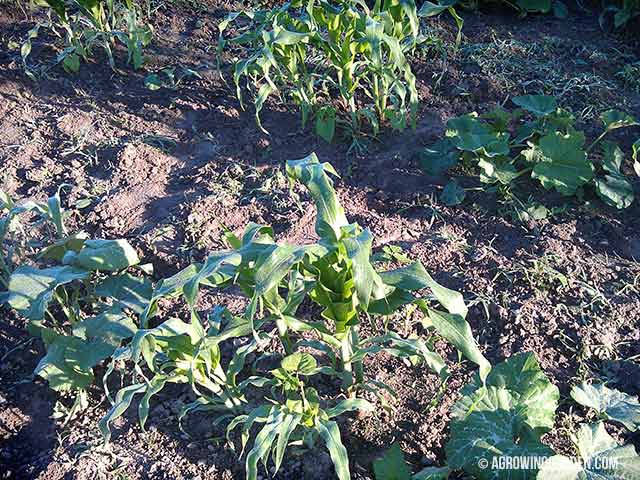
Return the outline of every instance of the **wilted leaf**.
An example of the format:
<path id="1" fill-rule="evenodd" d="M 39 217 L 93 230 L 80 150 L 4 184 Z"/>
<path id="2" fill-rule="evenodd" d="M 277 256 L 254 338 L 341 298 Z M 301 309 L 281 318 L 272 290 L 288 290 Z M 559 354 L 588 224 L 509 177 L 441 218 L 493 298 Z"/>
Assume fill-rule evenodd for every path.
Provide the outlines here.
<path id="1" fill-rule="evenodd" d="M 128 308 L 139 314 L 143 312 L 145 308 L 151 299 L 153 290 L 151 283 L 146 277 L 136 277 L 128 273 L 124 273 L 119 275 L 108 277 L 97 285 L 94 292 L 98 296 L 112 298 L 124 307 Z"/>
<path id="2" fill-rule="evenodd" d="M 508 136 L 491 131 L 489 127 L 476 116 L 471 114 L 451 119 L 447 123 L 447 128 L 446 135 L 457 148 L 464 151 L 475 152 L 482 150 L 487 156 L 505 155 L 509 154 Z"/>
<path id="3" fill-rule="evenodd" d="M 602 143 L 603 151 L 603 157 L 602 166 L 606 173 L 603 177 L 596 179 L 596 189 L 597 193 L 606 203 L 619 209 L 627 208 L 634 201 L 634 194 L 633 187 L 620 170 L 624 158 L 624 154 L 620 148 L 616 144 L 609 142 Z"/>
<path id="4" fill-rule="evenodd" d="M 133 320 L 117 309 L 112 309 L 104 312 L 96 316 L 88 318 L 74 325 L 73 330 L 74 336 L 78 337 L 90 342 L 103 342 L 112 347 L 112 350 L 120 345 L 122 340 L 132 337 L 137 332 L 137 327 Z"/>
<path id="5" fill-rule="evenodd" d="M 53 390 L 62 391 L 87 388 L 94 380 L 92 368 L 111 355 L 115 347 L 104 342 L 88 342 L 80 338 L 73 336 L 60 335 L 50 330 L 45 330 L 42 335 L 47 347 L 47 353 L 40 361 L 34 371 L 34 375 L 38 375 L 48 381 L 49 385 Z"/>

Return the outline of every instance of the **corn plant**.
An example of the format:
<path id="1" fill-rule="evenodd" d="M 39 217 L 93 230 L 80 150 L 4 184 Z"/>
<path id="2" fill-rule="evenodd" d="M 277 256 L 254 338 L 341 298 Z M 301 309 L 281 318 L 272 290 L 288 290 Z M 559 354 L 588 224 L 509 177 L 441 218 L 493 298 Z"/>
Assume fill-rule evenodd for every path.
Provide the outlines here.
<path id="1" fill-rule="evenodd" d="M 239 99 L 243 105 L 242 80 L 246 79 L 248 88 L 254 100 L 256 120 L 261 129 L 260 113 L 267 99 L 274 94 L 290 99 L 300 108 L 303 127 L 313 116 L 316 133 L 329 142 L 334 138 L 337 122 L 342 122 L 345 115 L 347 128 L 354 133 L 362 131 L 365 123 L 375 136 L 382 122 L 389 122 L 396 129 L 405 129 L 408 117 L 415 122 L 418 99 L 416 81 L 406 57 L 416 44 L 419 28 L 417 13 L 413 0 L 378 0 L 371 9 L 365 2 L 354 0 L 342 0 L 327 2 L 314 0 L 306 3 L 297 0 L 272 9 L 231 13 L 219 26 L 220 34 L 218 46 L 218 58 L 225 47 L 240 46 L 246 48 L 246 56 L 236 62 L 233 77 Z M 228 38 L 224 35 L 231 24 L 238 29 L 238 35 Z"/>
<path id="2" fill-rule="evenodd" d="M 135 250 L 124 240 L 91 240 L 84 231 L 69 235 L 64 224 L 64 215 L 59 197 L 57 193 L 45 203 L 29 202 L 15 204 L 4 195 L 3 203 L 10 209 L 0 222 L 3 236 L 3 244 L 8 245 L 7 254 L 2 260 L 3 274 L 9 275 L 0 299 L 27 321 L 27 328 L 30 333 L 41 338 L 46 348 L 46 355 L 40 359 L 34 373 L 48 381 L 49 387 L 60 392 L 67 391 L 77 395 L 71 414 L 86 405 L 86 389 L 94 382 L 93 368 L 112 355 L 124 339 L 130 338 L 138 330 L 132 314 L 140 309 L 142 299 L 151 293 L 149 281 L 142 276 L 134 276 L 125 270 L 140 263 Z M 41 218 L 55 225 L 56 238 L 31 256 L 36 247 L 21 250 L 18 258 L 16 247 L 23 244 L 15 239 L 23 226 L 16 221 L 17 215 L 32 210 Z M 21 264 L 14 268 L 16 258 Z"/>
<path id="3" fill-rule="evenodd" d="M 264 424 L 246 458 L 247 478 L 256 479 L 257 464 L 273 458 L 277 470 L 289 444 L 312 447 L 319 438 L 326 444 L 341 480 L 349 479 L 348 463 L 334 416 L 356 409 L 372 409 L 359 395 L 370 391 L 386 402 L 384 393 L 394 394 L 386 385 L 368 377 L 363 364 L 367 357 L 383 351 L 437 372 L 443 380 L 449 375 L 444 359 L 432 349 L 429 342 L 417 336 L 404 338 L 386 326 L 376 328 L 366 336 L 361 333 L 364 318 L 387 317 L 413 303 L 425 314 L 421 325 L 451 342 L 467 358 L 479 365 L 482 379 L 488 374 L 489 364 L 478 349 L 464 315 L 468 312 L 461 295 L 436 283 L 419 262 L 394 270 L 378 273 L 371 262 L 372 234 L 356 224 L 349 223 L 334 191 L 330 175 L 336 172 L 313 154 L 303 159 L 287 162 L 287 174 L 292 182 L 300 182 L 307 188 L 317 207 L 316 232 L 320 241 L 307 245 L 277 245 L 271 228 L 251 223 L 240 237 L 228 233 L 229 250 L 211 253 L 202 264 L 195 264 L 158 283 L 139 317 L 141 326 L 130 345 L 116 353 L 108 374 L 124 363 L 124 373 L 131 372 L 135 381 L 117 393 L 113 406 L 100 425 L 107 440 L 110 436 L 108 424 L 124 412 L 136 394 L 144 395 L 139 408 L 141 424 L 146 421 L 149 398 L 169 382 L 190 384 L 198 398 L 179 415 L 198 410 L 215 412 L 216 423 L 229 418 L 229 434 L 242 424 L 243 452 L 253 424 Z M 205 317 L 196 309 L 200 288 L 223 288 L 235 285 L 249 300 L 243 315 L 235 317 L 221 306 Z M 147 326 L 162 314 L 157 302 L 163 298 L 184 299 L 192 323 L 170 318 L 150 330 Z M 314 378 L 320 374 L 340 380 L 346 400 L 332 405 L 320 400 Z M 227 363 L 221 362 L 219 345 L 232 339 L 245 342 Z M 305 300 L 316 307 L 311 318 L 300 317 L 297 310 Z M 247 391 L 254 391 L 252 398 L 268 398 L 267 403 L 256 406 L 247 400 Z M 280 347 L 276 352 L 264 350 L 272 337 L 279 339 Z M 280 356 L 284 355 L 277 368 L 265 368 L 275 356 Z M 250 368 L 246 363 L 249 353 L 256 358 Z M 415 295 L 425 289 L 431 292 L 424 296 Z"/>
<path id="4" fill-rule="evenodd" d="M 43 28 L 62 39 L 65 46 L 56 59 L 66 71 L 75 73 L 79 70 L 81 61 L 88 62 L 96 46 L 101 47 L 107 56 L 111 68 L 115 69 L 113 50 L 116 43 L 120 43 L 126 47 L 128 55 L 127 61 L 136 69 L 141 68 L 143 61 L 142 50 L 150 43 L 152 36 L 151 26 L 142 22 L 140 9 L 133 0 L 73 0 L 68 2 L 63 0 L 36 0 L 36 4 L 48 9 L 49 19 L 46 23 L 39 23 L 29 31 L 27 38 L 21 49 L 21 53 L 26 73 L 32 78 L 36 78 L 34 71 L 28 66 L 27 61 L 32 49 L 32 42 Z"/>
<path id="5" fill-rule="evenodd" d="M 501 108 L 480 116 L 476 112 L 448 120 L 445 137 L 421 152 L 420 159 L 424 172 L 438 176 L 459 163 L 478 166 L 481 182 L 489 184 L 509 185 L 521 176 L 526 175 L 538 180 L 545 189 L 554 189 L 566 196 L 575 195 L 590 186 L 604 202 L 619 209 L 627 208 L 634 200 L 633 187 L 621 170 L 624 157 L 624 153 L 616 143 L 603 140 L 609 133 L 617 129 L 639 125 L 636 120 L 623 112 L 611 110 L 602 113 L 600 117 L 604 127 L 603 132 L 588 146 L 584 133 L 575 128 L 573 115 L 558 107 L 553 97 L 542 95 L 528 95 L 514 98 L 513 102 L 520 108 L 510 112 Z M 594 162 L 596 155 L 600 157 L 600 162 Z"/>

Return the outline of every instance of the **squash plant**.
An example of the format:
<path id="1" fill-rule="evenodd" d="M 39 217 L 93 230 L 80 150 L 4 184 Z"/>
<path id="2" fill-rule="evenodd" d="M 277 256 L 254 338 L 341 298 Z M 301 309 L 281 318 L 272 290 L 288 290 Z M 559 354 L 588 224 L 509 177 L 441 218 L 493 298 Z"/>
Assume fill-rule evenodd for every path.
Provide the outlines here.
<path id="1" fill-rule="evenodd" d="M 43 28 L 62 39 L 65 46 L 58 56 L 56 63 L 61 63 L 66 71 L 75 73 L 79 70 L 81 60 L 87 62 L 93 54 L 93 47 L 98 46 L 104 50 L 111 68 L 115 69 L 113 47 L 117 41 L 126 47 L 128 55 L 127 61 L 136 69 L 141 68 L 143 61 L 142 51 L 151 41 L 153 33 L 151 26 L 141 21 L 141 10 L 134 0 L 35 0 L 35 4 L 48 9 L 49 17 L 47 22 L 39 23 L 29 32 L 21 50 L 22 59 L 27 75 L 34 79 L 36 78 L 34 71 L 28 66 L 27 61 L 32 49 L 32 40 L 38 37 L 40 30 Z"/>
<path id="2" fill-rule="evenodd" d="M 286 169 L 291 182 L 300 182 L 307 188 L 317 207 L 316 229 L 318 243 L 303 245 L 277 244 L 270 228 L 250 223 L 240 237 L 228 234 L 229 250 L 211 253 L 202 264 L 194 264 L 157 284 L 139 318 L 141 326 L 130 345 L 117 353 L 108 375 L 121 368 L 132 374 L 132 383 L 117 393 L 112 408 L 100 425 L 108 440 L 110 422 L 125 412 L 136 394 L 144 395 L 139 407 L 141 424 L 146 420 L 149 397 L 159 392 L 167 381 L 190 384 L 198 399 L 185 407 L 181 415 L 197 410 L 213 411 L 218 422 L 229 418 L 228 432 L 242 425 L 242 443 L 245 447 L 252 424 L 264 424 L 245 460 L 248 479 L 255 479 L 258 460 L 266 464 L 272 455 L 277 470 L 289 443 L 311 447 L 320 438 L 326 443 L 341 480 L 349 478 L 348 462 L 334 417 L 348 410 L 371 408 L 361 397 L 362 392 L 373 392 L 384 402 L 383 392 L 394 393 L 388 386 L 369 377 L 363 364 L 368 356 L 383 351 L 416 364 L 422 364 L 446 378 L 448 373 L 444 359 L 420 336 L 405 338 L 386 327 L 362 330 L 364 318 L 391 315 L 412 303 L 424 312 L 423 327 L 445 339 L 480 367 L 480 377 L 485 379 L 490 367 L 476 344 L 465 318 L 467 309 L 461 295 L 436 283 L 419 262 L 394 270 L 378 272 L 371 261 L 372 233 L 354 223 L 349 223 L 335 193 L 330 175 L 335 175 L 333 168 L 313 155 L 287 163 Z M 200 288 L 223 288 L 235 285 L 249 301 L 242 315 L 236 317 L 220 306 L 205 317 L 196 307 Z M 149 325 L 160 320 L 159 299 L 170 297 L 184 300 L 190 313 L 190 323 L 171 318 L 150 329 Z M 336 404 L 324 400 L 316 376 L 338 378 L 346 399 Z M 238 347 L 231 359 L 224 359 L 219 345 L 232 339 Z M 313 306 L 313 313 L 301 316 L 297 310 L 303 302 Z M 250 390 L 253 398 L 263 398 L 265 403 L 257 406 L 246 398 Z M 275 336 L 280 346 L 275 350 L 265 348 Z M 246 361 L 250 352 L 255 359 L 249 366 Z M 281 359 L 274 369 L 273 359 Z"/>
<path id="3" fill-rule="evenodd" d="M 520 108 L 510 111 L 500 108 L 484 115 L 473 113 L 450 119 L 447 123 L 446 137 L 420 152 L 420 164 L 426 173 L 438 176 L 459 163 L 478 166 L 481 182 L 489 184 L 509 185 L 521 176 L 526 175 L 538 180 L 545 189 L 554 189 L 565 196 L 578 195 L 585 187 L 591 187 L 604 202 L 619 209 L 627 208 L 634 200 L 633 187 L 621 170 L 625 154 L 616 143 L 604 140 L 605 136 L 614 130 L 639 125 L 636 120 L 623 112 L 611 110 L 602 113 L 600 117 L 604 127 L 602 133 L 588 146 L 584 133 L 575 128 L 573 115 L 558 107 L 553 97 L 542 95 L 527 95 L 513 98 L 513 102 Z M 600 157 L 600 162 L 594 162 L 596 155 Z"/>
<path id="4" fill-rule="evenodd" d="M 414 125 L 418 100 L 416 81 L 406 57 L 417 43 L 419 28 L 416 6 L 413 0 L 377 0 L 371 9 L 366 2 L 356 0 L 310 1 L 295 0 L 273 9 L 232 13 L 219 24 L 218 58 L 225 47 L 240 46 L 246 48 L 246 55 L 235 63 L 233 76 L 239 100 L 243 100 L 241 79 L 245 79 L 254 101 L 257 122 L 260 127 L 260 113 L 266 100 L 275 93 L 289 99 L 300 108 L 303 127 L 310 118 L 315 118 L 315 132 L 329 142 L 334 138 L 337 123 L 346 121 L 347 128 L 355 134 L 363 131 L 365 124 L 375 136 L 383 122 L 389 122 L 394 129 L 405 129 L 408 117 Z M 229 37 L 224 36 L 231 25 L 237 28 L 237 35 Z"/>

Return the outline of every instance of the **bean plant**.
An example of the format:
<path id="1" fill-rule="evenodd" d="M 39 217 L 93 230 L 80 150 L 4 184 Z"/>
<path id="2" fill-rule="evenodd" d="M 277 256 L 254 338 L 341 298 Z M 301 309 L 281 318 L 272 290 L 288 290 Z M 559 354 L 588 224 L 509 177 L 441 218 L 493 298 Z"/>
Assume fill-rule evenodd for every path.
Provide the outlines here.
<path id="1" fill-rule="evenodd" d="M 60 38 L 65 46 L 56 59 L 66 71 L 75 73 L 79 70 L 81 61 L 87 62 L 93 55 L 93 49 L 97 46 L 104 50 L 111 68 L 115 69 L 115 62 L 113 50 L 117 42 L 126 47 L 128 56 L 127 61 L 136 69 L 141 68 L 143 61 L 143 48 L 149 44 L 152 38 L 152 29 L 150 25 L 143 22 L 141 8 L 134 0 L 36 0 L 35 4 L 48 9 L 49 18 L 47 22 L 37 24 L 28 34 L 21 50 L 25 70 L 30 77 L 35 78 L 35 73 L 26 62 L 31 52 L 33 39 L 37 38 L 41 29 L 45 29 Z"/>
<path id="2" fill-rule="evenodd" d="M 378 272 L 371 261 L 373 238 L 370 231 L 348 221 L 332 186 L 333 168 L 313 155 L 286 164 L 290 182 L 300 182 L 307 188 L 317 207 L 316 231 L 319 241 L 309 245 L 276 244 L 271 227 L 250 223 L 240 237 L 228 234 L 229 250 L 211 253 L 202 264 L 195 264 L 158 283 L 139 317 L 141 328 L 128 346 L 118 351 L 104 381 L 117 371 L 133 380 L 115 395 L 112 408 L 100 424 L 106 439 L 110 437 L 109 424 L 127 409 L 136 395 L 142 395 L 139 411 L 141 425 L 146 422 L 150 397 L 158 393 L 168 382 L 190 384 L 198 399 L 185 407 L 180 417 L 194 411 L 211 411 L 216 422 L 228 421 L 227 431 L 231 442 L 234 429 L 241 427 L 242 451 L 250 439 L 252 425 L 263 424 L 246 457 L 247 479 L 257 479 L 257 463 L 267 464 L 272 457 L 276 471 L 289 444 L 311 448 L 320 439 L 326 444 L 340 479 L 350 479 L 347 455 L 334 418 L 347 411 L 374 408 L 362 395 L 369 394 L 385 403 L 393 390 L 366 374 L 366 357 L 382 352 L 425 366 L 444 379 L 449 375 L 445 360 L 432 348 L 432 341 L 416 335 L 405 338 L 388 327 L 389 322 L 377 323 L 366 319 L 388 318 L 412 303 L 424 313 L 421 327 L 451 342 L 464 356 L 479 365 L 482 379 L 488 374 L 489 364 L 480 351 L 465 320 L 467 309 L 461 295 L 436 283 L 419 262 L 393 270 Z M 197 309 L 200 288 L 219 289 L 234 286 L 247 298 L 247 307 L 237 316 L 220 305 L 205 315 Z M 176 318 L 164 319 L 157 302 L 164 298 L 183 299 L 190 314 L 190 323 Z M 325 400 L 327 380 L 341 384 L 342 400 Z M 232 355 L 222 354 L 228 344 L 234 345 Z M 299 314 L 300 305 L 305 305 L 306 314 Z"/>
<path id="3" fill-rule="evenodd" d="M 522 176 L 528 176 L 539 181 L 545 189 L 553 189 L 566 196 L 580 195 L 590 187 L 606 204 L 622 209 L 629 207 L 634 199 L 633 187 L 622 170 L 625 155 L 619 145 L 604 138 L 611 132 L 617 129 L 639 125 L 635 119 L 626 113 L 614 110 L 604 111 L 600 117 L 604 128 L 598 137 L 590 144 L 586 144 L 585 134 L 576 128 L 574 118 L 569 112 L 558 107 L 553 97 L 542 95 L 529 95 L 514 98 L 513 102 L 520 108 L 510 111 L 498 107 L 493 111 L 480 116 L 475 112 L 448 120 L 445 137 L 419 153 L 423 171 L 434 176 L 441 174 L 459 163 L 479 168 L 481 182 L 489 184 L 509 185 Z M 636 156 L 636 145 L 632 154 Z"/>
<path id="4" fill-rule="evenodd" d="M 419 25 L 415 3 L 411 0 L 377 0 L 372 7 L 360 0 L 308 1 L 295 0 L 273 9 L 232 13 L 219 24 L 220 35 L 218 46 L 219 59 L 223 50 L 236 46 L 244 47 L 246 54 L 235 63 L 233 78 L 239 100 L 243 103 L 243 79 L 254 101 L 257 122 L 261 129 L 260 113 L 268 98 L 277 94 L 299 106 L 303 126 L 313 117 L 318 135 L 330 142 L 335 135 L 337 123 L 344 123 L 352 133 L 362 132 L 366 126 L 375 136 L 383 123 L 389 122 L 394 129 L 404 129 L 409 121 L 415 123 L 418 100 L 416 81 L 406 56 L 415 46 L 418 39 Z M 231 26 L 235 28 L 235 36 L 226 35 Z"/>
<path id="5" fill-rule="evenodd" d="M 0 293 L 0 299 L 27 321 L 27 329 L 31 334 L 41 338 L 47 353 L 40 360 L 33 373 L 48 381 L 49 387 L 59 392 L 69 392 L 76 397 L 69 416 L 87 405 L 86 389 L 94 382 L 93 368 L 109 358 L 123 340 L 131 337 L 138 330 L 133 316 L 140 307 L 140 302 L 151 285 L 140 270 L 136 276 L 126 270 L 139 264 L 139 259 L 135 251 L 126 240 L 110 240 L 90 239 L 85 232 L 69 234 L 64 224 L 64 212 L 61 206 L 59 193 L 42 203 L 30 201 L 17 204 L 3 193 L 2 198 L 6 212 L 0 220 L 0 238 L 3 254 L 0 263 L 5 291 Z M 25 234 L 27 228 L 35 228 L 44 221 L 53 225 L 55 234 L 49 243 Z M 26 224 L 20 218 L 29 212 L 35 214 L 38 220 L 34 223 Z"/>

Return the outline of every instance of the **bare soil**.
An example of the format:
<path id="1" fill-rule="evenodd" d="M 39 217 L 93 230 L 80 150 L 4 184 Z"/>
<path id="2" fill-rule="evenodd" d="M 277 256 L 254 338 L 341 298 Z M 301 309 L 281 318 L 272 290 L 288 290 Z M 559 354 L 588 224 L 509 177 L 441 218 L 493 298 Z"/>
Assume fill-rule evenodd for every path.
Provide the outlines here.
<path id="1" fill-rule="evenodd" d="M 570 387 L 581 379 L 600 378 L 630 394 L 640 394 L 640 202 L 620 213 L 589 197 L 588 202 L 563 199 L 532 184 L 523 186 L 525 193 L 549 206 L 566 206 L 550 219 L 523 223 L 512 217 L 513 208 L 494 193 L 471 189 L 463 206 L 449 208 L 435 200 L 448 178 L 424 176 L 417 167 L 417 151 L 441 136 L 447 119 L 473 110 L 484 112 L 518 94 L 546 92 L 556 95 L 562 105 L 573 110 L 588 135 L 595 137 L 600 130 L 597 113 L 615 107 L 640 117 L 640 92 L 619 74 L 626 62 L 640 61 L 638 38 L 602 34 L 595 16 L 573 11 L 569 21 L 543 16 L 517 17 L 495 13 L 465 13 L 464 38 L 460 49 L 454 48 L 455 30 L 446 16 L 428 21 L 428 30 L 444 44 L 423 48 L 412 60 L 422 98 L 417 129 L 385 133 L 361 155 L 347 152 L 348 143 L 328 144 L 301 127 L 294 107 L 272 101 L 262 112 L 267 135 L 258 130 L 251 111 L 242 111 L 231 87 L 222 81 L 215 68 L 216 25 L 232 5 L 211 0 L 201 9 L 190 9 L 185 2 L 157 12 L 153 20 L 156 36 L 143 71 L 114 72 L 99 58 L 71 76 L 55 66 L 36 84 L 25 76 L 14 42 L 20 43 L 34 21 L 5 6 L 0 13 L 0 172 L 3 189 L 16 198 L 44 199 L 64 183 L 71 185 L 63 193 L 72 226 L 102 238 L 128 238 L 162 278 L 220 247 L 223 229 L 240 230 L 250 221 L 273 225 L 280 241 L 301 243 L 314 239 L 314 213 L 307 198 L 301 211 L 290 198 L 283 171 L 284 161 L 316 152 L 321 160 L 331 162 L 342 176 L 336 187 L 349 218 L 373 230 L 377 250 L 386 245 L 400 245 L 411 258 L 421 260 L 438 281 L 462 292 L 471 305 L 469 320 L 486 357 L 494 364 L 519 351 L 532 351 L 566 400 Z M 206 417 L 190 417 L 181 433 L 175 415 L 191 395 L 186 388 L 163 392 L 152 407 L 150 427 L 142 433 L 133 412 L 116 423 L 112 444 L 102 448 L 96 424 L 108 404 L 97 385 L 91 392 L 91 409 L 65 426 L 54 414 L 58 397 L 31 374 L 44 349 L 25 332 L 23 322 L 6 310 L 0 310 L 0 479 L 223 479 L 242 478 L 244 465 L 223 443 L 207 440 L 220 434 Z M 368 362 L 366 370 L 398 391 L 394 414 L 347 418 L 341 424 L 354 478 L 372 478 L 371 461 L 397 440 L 414 468 L 443 464 L 450 407 L 474 369 L 465 363 L 459 366 L 455 352 L 445 344 L 437 346 L 452 364 L 452 377 L 438 400 L 438 378 L 421 367 L 409 367 L 384 355 Z M 277 478 L 330 479 L 334 474 L 328 454 L 318 451 L 288 458 Z M 148 90 L 143 83 L 145 74 L 169 66 L 196 69 L 202 77 L 187 79 L 175 89 Z M 567 429 L 585 413 L 563 400 L 555 428 L 545 440 L 562 453 L 569 448 Z M 202 298 L 202 309 L 222 301 L 238 309 L 241 301 L 232 294 Z M 55 52 L 43 40 L 36 43 L 32 59 L 46 62 Z M 612 136 L 627 150 L 640 133 L 638 128 Z M 619 431 L 618 438 L 640 446 L 640 436 Z M 467 188 L 482 186 L 475 178 L 460 176 L 458 180 Z"/>

